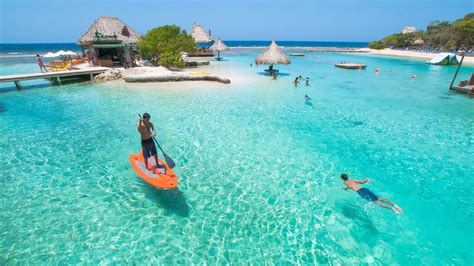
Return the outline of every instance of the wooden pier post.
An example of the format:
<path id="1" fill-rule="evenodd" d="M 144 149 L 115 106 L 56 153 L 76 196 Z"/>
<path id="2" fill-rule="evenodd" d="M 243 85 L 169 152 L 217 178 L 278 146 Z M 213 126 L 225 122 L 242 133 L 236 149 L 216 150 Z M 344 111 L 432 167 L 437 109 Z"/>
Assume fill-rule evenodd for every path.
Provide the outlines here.
<path id="1" fill-rule="evenodd" d="M 454 83 L 457 76 L 459 70 L 463 62 L 464 56 L 463 54 L 460 61 L 460 63 L 459 63 L 454 76 L 450 84 L 449 89 L 450 91 Z"/>
<path id="2" fill-rule="evenodd" d="M 22 89 L 21 85 L 19 81 L 14 81 L 14 82 L 16 86 L 17 90 L 21 90 Z"/>

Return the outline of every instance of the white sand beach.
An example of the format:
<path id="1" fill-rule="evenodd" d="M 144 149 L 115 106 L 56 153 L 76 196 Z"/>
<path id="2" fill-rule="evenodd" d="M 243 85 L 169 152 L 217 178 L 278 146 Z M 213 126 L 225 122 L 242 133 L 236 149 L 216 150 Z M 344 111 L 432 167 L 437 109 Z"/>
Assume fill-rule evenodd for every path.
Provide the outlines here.
<path id="1" fill-rule="evenodd" d="M 386 56 L 397 57 L 414 58 L 425 59 L 429 60 L 438 55 L 437 53 L 418 52 L 416 51 L 402 50 L 386 49 L 378 50 L 366 48 L 358 50 L 363 51 L 372 54 Z M 474 65 L 474 57 L 470 56 L 466 56 L 463 61 L 463 64 L 470 65 Z"/>

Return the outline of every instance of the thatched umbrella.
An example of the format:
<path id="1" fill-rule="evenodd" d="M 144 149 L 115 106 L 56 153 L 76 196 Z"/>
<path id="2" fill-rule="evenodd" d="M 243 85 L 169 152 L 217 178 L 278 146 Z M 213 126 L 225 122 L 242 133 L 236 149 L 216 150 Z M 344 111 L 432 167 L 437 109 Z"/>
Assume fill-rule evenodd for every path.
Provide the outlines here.
<path id="1" fill-rule="evenodd" d="M 260 64 L 269 65 L 269 69 L 264 70 L 267 72 L 273 73 L 279 71 L 273 69 L 273 65 L 280 64 L 290 64 L 291 62 L 288 58 L 281 50 L 274 40 L 273 40 L 271 44 L 264 53 L 263 53 L 256 58 L 255 62 L 256 64 Z"/>
<path id="2" fill-rule="evenodd" d="M 228 46 L 227 46 L 222 42 L 220 38 L 218 38 L 215 42 L 210 48 L 212 50 L 217 51 L 218 55 L 217 56 L 217 60 L 221 60 L 222 58 L 220 56 L 220 52 L 225 50 L 229 49 Z"/>
<path id="3" fill-rule="evenodd" d="M 211 41 L 212 40 L 211 38 L 204 28 L 197 22 L 195 22 L 192 28 L 191 34 L 195 41 L 195 42 L 200 43 L 207 43 Z"/>
<path id="4" fill-rule="evenodd" d="M 425 44 L 423 40 L 424 39 L 419 38 L 417 39 L 413 42 L 413 45 L 422 46 Z"/>

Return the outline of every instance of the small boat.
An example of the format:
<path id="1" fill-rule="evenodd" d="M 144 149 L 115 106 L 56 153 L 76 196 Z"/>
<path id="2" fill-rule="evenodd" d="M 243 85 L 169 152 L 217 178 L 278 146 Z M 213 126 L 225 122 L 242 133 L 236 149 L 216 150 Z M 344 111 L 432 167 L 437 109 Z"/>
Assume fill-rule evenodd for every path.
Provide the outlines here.
<path id="1" fill-rule="evenodd" d="M 133 168 L 139 177 L 149 184 L 159 189 L 163 189 L 165 190 L 170 189 L 177 188 L 178 184 L 178 177 L 170 167 L 162 160 L 158 159 L 159 163 L 165 168 L 158 168 L 155 161 L 153 157 L 149 157 L 148 164 L 150 168 L 151 165 L 151 170 L 147 170 L 145 166 L 143 154 L 141 151 L 139 154 L 130 154 L 130 161 Z"/>
<path id="2" fill-rule="evenodd" d="M 347 63 L 341 63 L 339 64 L 335 64 L 335 68 L 336 67 L 347 69 L 364 69 L 368 66 L 366 65 L 361 64 Z"/>
<path id="3" fill-rule="evenodd" d="M 290 56 L 303 56 L 306 54 L 302 53 L 290 53 Z"/>

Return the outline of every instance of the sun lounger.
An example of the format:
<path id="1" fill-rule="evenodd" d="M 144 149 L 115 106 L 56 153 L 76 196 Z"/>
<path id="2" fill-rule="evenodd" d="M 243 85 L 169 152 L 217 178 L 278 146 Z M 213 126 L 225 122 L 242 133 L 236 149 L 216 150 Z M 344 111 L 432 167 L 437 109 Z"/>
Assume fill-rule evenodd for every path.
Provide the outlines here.
<path id="1" fill-rule="evenodd" d="M 71 63 L 65 63 L 61 66 L 50 66 L 49 69 L 50 71 L 55 72 L 62 71 L 66 71 L 71 69 Z"/>

